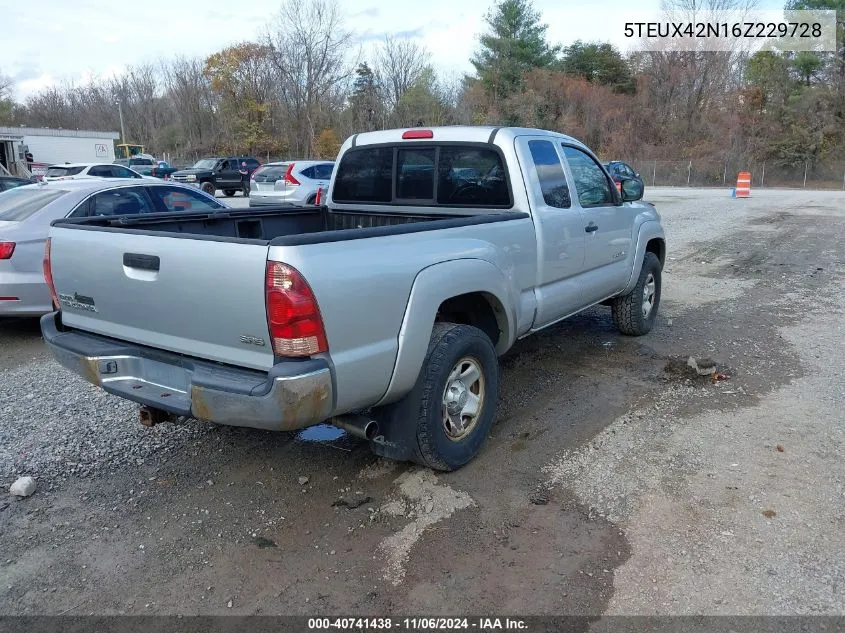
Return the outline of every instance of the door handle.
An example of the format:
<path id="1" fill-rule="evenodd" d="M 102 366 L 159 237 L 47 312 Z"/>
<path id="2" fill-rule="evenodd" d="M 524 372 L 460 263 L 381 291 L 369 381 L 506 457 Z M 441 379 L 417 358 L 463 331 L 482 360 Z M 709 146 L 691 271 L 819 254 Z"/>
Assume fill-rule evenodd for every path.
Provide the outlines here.
<path id="1" fill-rule="evenodd" d="M 123 253 L 123 265 L 132 268 L 153 271 L 159 271 L 160 267 L 160 258 L 157 256 L 143 254 L 129 253 Z"/>
<path id="2" fill-rule="evenodd" d="M 591 222 L 590 223 L 589 225 L 585 227 L 585 231 L 588 233 L 592 233 L 598 230 L 598 226 Z"/>

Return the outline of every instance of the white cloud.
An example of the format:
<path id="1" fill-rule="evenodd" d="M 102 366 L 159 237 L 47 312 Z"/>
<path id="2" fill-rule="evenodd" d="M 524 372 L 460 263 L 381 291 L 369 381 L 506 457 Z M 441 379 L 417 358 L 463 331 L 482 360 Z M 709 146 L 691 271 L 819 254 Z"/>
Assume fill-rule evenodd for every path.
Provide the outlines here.
<path id="1" fill-rule="evenodd" d="M 277 15 L 281 7 L 279 0 L 253 0 L 243 3 L 221 2 L 217 0 L 144 0 L 142 4 L 101 0 L 39 0 L 37 13 L 18 3 L 4 9 L 4 54 L 0 62 L 0 71 L 11 76 L 28 75 L 15 86 L 17 98 L 23 99 L 43 88 L 61 82 L 79 83 L 125 70 L 126 66 L 179 56 L 204 56 L 236 42 L 252 39 Z M 428 47 L 435 66 L 449 74 L 471 72 L 470 58 L 485 27 L 483 17 L 494 0 L 427 0 L 423 3 L 387 2 L 380 0 L 340 0 L 339 4 L 347 15 L 343 26 L 361 38 L 360 48 L 365 59 L 370 57 L 374 46 L 386 34 L 403 33 Z M 535 6 L 549 25 L 550 40 L 568 43 L 576 39 L 610 39 L 600 20 L 575 21 L 574 17 L 583 3 L 572 0 L 535 0 Z M 601 8 L 605 15 L 630 4 L 623 0 L 604 0 Z M 644 5 L 657 5 L 659 0 L 647 0 Z"/>
<path id="2" fill-rule="evenodd" d="M 57 81 L 55 77 L 49 73 L 42 73 L 34 78 L 21 81 L 16 84 L 17 95 L 28 95 L 36 93 L 46 88 L 56 85 Z"/>

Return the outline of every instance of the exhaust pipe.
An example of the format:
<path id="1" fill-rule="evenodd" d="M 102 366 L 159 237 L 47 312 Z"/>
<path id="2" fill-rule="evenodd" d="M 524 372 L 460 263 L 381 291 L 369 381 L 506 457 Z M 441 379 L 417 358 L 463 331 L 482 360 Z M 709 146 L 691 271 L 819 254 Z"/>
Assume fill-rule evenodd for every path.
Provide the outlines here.
<path id="1" fill-rule="evenodd" d="M 378 433 L 379 427 L 377 422 L 365 416 L 361 415 L 350 414 L 336 417 L 331 420 L 331 424 L 353 435 L 369 441 L 374 439 Z"/>

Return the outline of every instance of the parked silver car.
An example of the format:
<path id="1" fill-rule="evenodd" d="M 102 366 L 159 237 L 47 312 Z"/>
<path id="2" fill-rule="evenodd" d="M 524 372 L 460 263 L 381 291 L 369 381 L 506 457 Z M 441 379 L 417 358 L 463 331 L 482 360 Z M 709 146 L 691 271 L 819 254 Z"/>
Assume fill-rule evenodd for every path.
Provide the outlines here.
<path id="1" fill-rule="evenodd" d="M 43 275 L 42 264 L 46 239 L 49 233 L 51 222 L 58 218 L 184 211 L 206 212 L 229 208 L 216 199 L 192 187 L 151 179 L 138 180 L 89 178 L 25 185 L 0 193 L 0 316 L 37 316 L 51 311 L 51 297 Z"/>
<path id="2" fill-rule="evenodd" d="M 327 193 L 335 163 L 331 161 L 298 161 L 291 161 L 266 163 L 252 174 L 250 185 L 250 207 L 282 204 L 296 206 L 313 205 L 316 201 L 318 190 L 322 189 L 323 196 Z"/>

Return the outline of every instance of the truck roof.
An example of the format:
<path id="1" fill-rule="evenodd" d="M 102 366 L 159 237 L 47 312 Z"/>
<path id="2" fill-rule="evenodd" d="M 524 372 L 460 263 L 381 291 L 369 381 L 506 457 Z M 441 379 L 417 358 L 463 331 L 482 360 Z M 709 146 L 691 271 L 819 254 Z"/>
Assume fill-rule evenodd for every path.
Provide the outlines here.
<path id="1" fill-rule="evenodd" d="M 581 146 L 585 145 L 579 140 L 561 133 L 538 129 L 529 128 L 494 126 L 476 126 L 457 125 L 449 126 L 406 128 L 360 133 L 351 137 L 346 141 L 354 146 L 402 142 L 404 133 L 413 130 L 427 130 L 432 132 L 432 139 L 412 139 L 407 142 L 420 141 L 470 142 L 485 143 L 506 140 L 512 141 L 518 136 L 529 135 L 548 136 L 560 139 Z"/>

